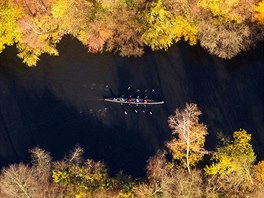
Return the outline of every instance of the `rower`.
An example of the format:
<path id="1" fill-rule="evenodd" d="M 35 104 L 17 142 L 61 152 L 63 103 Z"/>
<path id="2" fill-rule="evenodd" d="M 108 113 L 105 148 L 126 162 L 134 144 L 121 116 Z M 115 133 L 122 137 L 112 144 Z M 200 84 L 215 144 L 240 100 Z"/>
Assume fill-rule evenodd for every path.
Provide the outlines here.
<path id="1" fill-rule="evenodd" d="M 148 100 L 146 99 L 144 99 L 144 103 L 148 103 Z"/>
<path id="2" fill-rule="evenodd" d="M 129 97 L 128 102 L 132 102 L 132 98 L 130 98 Z"/>

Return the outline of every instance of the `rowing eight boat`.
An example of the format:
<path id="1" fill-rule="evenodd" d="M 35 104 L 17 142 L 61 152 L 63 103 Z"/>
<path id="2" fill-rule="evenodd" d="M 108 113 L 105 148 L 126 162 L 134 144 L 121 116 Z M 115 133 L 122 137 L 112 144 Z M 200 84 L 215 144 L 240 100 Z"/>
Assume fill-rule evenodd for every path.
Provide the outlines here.
<path id="1" fill-rule="evenodd" d="M 141 105 L 159 105 L 164 103 L 164 101 L 157 101 L 149 99 L 132 98 L 107 98 L 103 100 L 106 100 L 104 101 L 118 103 L 122 104 L 126 104 Z"/>

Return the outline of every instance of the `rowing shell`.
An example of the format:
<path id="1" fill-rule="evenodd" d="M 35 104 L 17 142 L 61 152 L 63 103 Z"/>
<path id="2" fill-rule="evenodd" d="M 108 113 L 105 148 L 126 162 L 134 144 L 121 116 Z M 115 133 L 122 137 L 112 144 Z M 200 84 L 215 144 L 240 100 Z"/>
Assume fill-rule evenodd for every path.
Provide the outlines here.
<path id="1" fill-rule="evenodd" d="M 104 101 L 118 103 L 122 104 L 126 104 L 141 105 L 157 105 L 164 104 L 164 101 L 160 101 L 150 100 L 138 99 L 132 98 L 132 102 L 131 100 L 130 102 L 128 98 L 107 98 L 103 100 L 106 100 Z"/>

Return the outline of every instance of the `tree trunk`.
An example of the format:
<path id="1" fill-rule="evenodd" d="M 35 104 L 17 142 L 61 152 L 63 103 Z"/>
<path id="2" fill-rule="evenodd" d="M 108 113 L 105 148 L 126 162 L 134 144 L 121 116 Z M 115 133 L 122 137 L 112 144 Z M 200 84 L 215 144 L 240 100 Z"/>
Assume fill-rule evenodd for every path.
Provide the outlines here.
<path id="1" fill-rule="evenodd" d="M 186 163 L 189 174 L 191 174 L 191 172 L 189 162 L 189 155 L 190 147 L 190 143 L 189 138 L 186 143 L 187 143 L 186 154 Z"/>

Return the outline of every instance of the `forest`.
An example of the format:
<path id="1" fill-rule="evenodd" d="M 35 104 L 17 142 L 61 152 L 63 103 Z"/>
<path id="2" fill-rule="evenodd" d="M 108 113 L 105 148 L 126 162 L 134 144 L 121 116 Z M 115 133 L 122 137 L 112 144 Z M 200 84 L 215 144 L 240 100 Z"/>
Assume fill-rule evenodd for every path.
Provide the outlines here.
<path id="1" fill-rule="evenodd" d="M 11 165 L 3 169 L 0 176 L 0 196 L 6 198 L 48 198 L 71 197 L 75 198 L 102 197 L 128 197 L 138 197 L 142 198 L 151 197 L 180 197 L 184 198 L 191 197 L 251 197 L 260 198 L 264 196 L 264 161 L 256 161 L 256 157 L 251 142 L 251 134 L 242 128 L 233 132 L 233 137 L 225 137 L 219 134 L 219 143 L 213 152 L 205 150 L 204 145 L 208 131 L 206 125 L 198 120 L 202 112 L 196 104 L 192 103 L 190 104 L 186 103 L 185 107 L 177 109 L 174 114 L 168 117 L 168 124 L 171 131 L 171 137 L 155 155 L 149 158 L 146 169 L 148 174 L 143 178 L 133 178 L 120 171 L 116 176 L 110 176 L 107 167 L 103 162 L 83 158 L 84 150 L 78 146 L 63 159 L 58 161 L 53 160 L 49 153 L 38 147 L 30 150 L 31 156 L 31 164 L 25 164 L 21 163 Z"/>
<path id="2" fill-rule="evenodd" d="M 6 46 L 16 45 L 18 56 L 29 66 L 35 66 L 41 55 L 44 53 L 55 56 L 59 55 L 56 45 L 58 44 L 64 35 L 70 35 L 78 40 L 86 47 L 88 52 L 93 53 L 98 53 L 106 51 L 120 54 L 122 56 L 141 56 L 144 52 L 145 47 L 149 47 L 153 50 L 166 50 L 173 44 L 181 40 L 187 41 L 190 45 L 199 45 L 211 54 L 224 59 L 230 59 L 243 51 L 251 49 L 264 39 L 263 35 L 264 13 L 264 1 L 254 0 L 140 0 L 77 0 L 73 1 L 69 0 L 1 0 L 0 5 L 0 53 L 4 50 Z"/>

